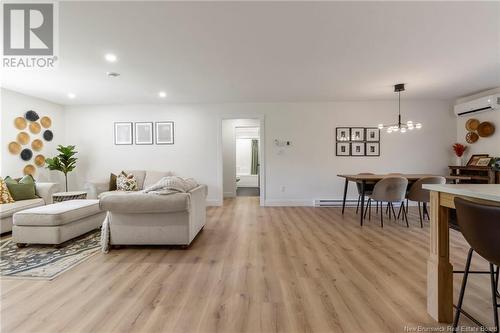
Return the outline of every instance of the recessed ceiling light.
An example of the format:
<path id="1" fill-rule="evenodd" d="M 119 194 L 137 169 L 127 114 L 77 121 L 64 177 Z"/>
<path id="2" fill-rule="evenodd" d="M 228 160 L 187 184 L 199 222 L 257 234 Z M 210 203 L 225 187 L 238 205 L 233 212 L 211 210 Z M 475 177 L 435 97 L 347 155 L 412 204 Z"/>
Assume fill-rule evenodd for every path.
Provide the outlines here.
<path id="1" fill-rule="evenodd" d="M 106 72 L 107 76 L 112 77 L 116 77 L 120 76 L 120 73 L 112 72 Z"/>
<path id="2" fill-rule="evenodd" d="M 158 94 L 159 97 L 161 98 L 165 98 L 167 96 L 166 92 L 162 91 L 161 90 Z"/>
<path id="3" fill-rule="evenodd" d="M 68 98 L 72 99 L 76 98 L 76 95 L 73 93 L 68 93 L 67 96 Z"/>
<path id="4" fill-rule="evenodd" d="M 115 54 L 109 53 L 107 54 L 105 54 L 105 60 L 112 63 L 117 61 L 117 56 Z"/>

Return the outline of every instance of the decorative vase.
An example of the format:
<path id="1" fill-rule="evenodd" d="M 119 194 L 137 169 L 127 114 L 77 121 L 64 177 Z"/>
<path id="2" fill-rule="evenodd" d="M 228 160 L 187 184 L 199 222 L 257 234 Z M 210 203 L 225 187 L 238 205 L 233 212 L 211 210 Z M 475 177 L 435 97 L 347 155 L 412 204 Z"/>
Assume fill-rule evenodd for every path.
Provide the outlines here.
<path id="1" fill-rule="evenodd" d="M 456 166 L 462 166 L 462 157 L 456 156 Z"/>

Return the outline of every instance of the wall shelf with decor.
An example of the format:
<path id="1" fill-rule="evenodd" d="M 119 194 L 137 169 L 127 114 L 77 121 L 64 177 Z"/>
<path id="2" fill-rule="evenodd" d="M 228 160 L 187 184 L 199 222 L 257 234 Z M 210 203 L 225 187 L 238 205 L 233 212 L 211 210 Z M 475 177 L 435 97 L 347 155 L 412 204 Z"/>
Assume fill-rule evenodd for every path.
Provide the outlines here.
<path id="1" fill-rule="evenodd" d="M 485 166 L 487 167 L 477 166 L 449 166 L 450 176 L 465 176 L 470 177 L 470 180 L 460 180 L 461 183 L 486 183 L 491 184 L 500 183 L 500 171 L 495 171 L 494 167 Z"/>

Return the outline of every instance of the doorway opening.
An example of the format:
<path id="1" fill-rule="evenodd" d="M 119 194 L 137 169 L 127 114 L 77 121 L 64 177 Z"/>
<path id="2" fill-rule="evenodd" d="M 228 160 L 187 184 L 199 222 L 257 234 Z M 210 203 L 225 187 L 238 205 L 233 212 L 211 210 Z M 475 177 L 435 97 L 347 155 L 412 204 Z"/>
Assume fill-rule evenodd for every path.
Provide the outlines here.
<path id="1" fill-rule="evenodd" d="M 236 165 L 236 196 L 260 196 L 259 179 L 259 170 L 260 166 L 259 161 L 259 143 L 260 139 L 259 132 L 259 127 L 235 127 L 235 141 L 236 145 L 235 149 Z"/>
<path id="2" fill-rule="evenodd" d="M 223 194 L 224 198 L 228 198 L 244 196 L 260 197 L 262 202 L 262 183 L 261 170 L 262 160 L 261 119 L 222 119 L 222 126 L 223 190 Z"/>

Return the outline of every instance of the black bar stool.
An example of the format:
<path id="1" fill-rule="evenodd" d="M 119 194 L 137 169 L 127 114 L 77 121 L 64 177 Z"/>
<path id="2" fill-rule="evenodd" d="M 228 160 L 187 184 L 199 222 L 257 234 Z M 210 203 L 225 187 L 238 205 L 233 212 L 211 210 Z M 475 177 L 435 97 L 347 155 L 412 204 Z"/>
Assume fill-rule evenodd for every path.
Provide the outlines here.
<path id="1" fill-rule="evenodd" d="M 470 272 L 470 266 L 473 252 L 475 252 L 489 262 L 493 311 L 494 314 L 495 332 L 499 332 L 498 308 L 500 307 L 497 300 L 498 272 L 495 267 L 500 265 L 500 207 L 481 204 L 459 198 L 454 199 L 457 215 L 458 224 L 464 237 L 471 247 L 468 254 L 463 278 L 454 321 L 453 326 L 456 331 L 458 325 L 460 314 L 465 312 L 462 308 L 463 300 L 468 276 Z"/>

